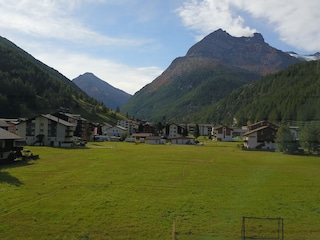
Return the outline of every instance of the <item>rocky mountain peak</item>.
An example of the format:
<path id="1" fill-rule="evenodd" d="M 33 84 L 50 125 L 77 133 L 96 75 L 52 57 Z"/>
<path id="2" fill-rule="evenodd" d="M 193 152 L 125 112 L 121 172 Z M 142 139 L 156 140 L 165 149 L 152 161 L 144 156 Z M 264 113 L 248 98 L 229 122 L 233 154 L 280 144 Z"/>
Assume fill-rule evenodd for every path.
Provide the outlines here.
<path id="1" fill-rule="evenodd" d="M 221 29 L 220 29 L 205 37 L 199 42 L 192 46 L 187 53 L 185 57 L 194 57 L 203 58 L 218 59 L 222 63 L 229 66 L 238 67 L 249 70 L 261 75 L 266 75 L 288 66 L 299 61 L 295 58 L 285 53 L 270 46 L 265 42 L 263 37 L 260 33 L 256 33 L 251 37 L 234 37 Z"/>

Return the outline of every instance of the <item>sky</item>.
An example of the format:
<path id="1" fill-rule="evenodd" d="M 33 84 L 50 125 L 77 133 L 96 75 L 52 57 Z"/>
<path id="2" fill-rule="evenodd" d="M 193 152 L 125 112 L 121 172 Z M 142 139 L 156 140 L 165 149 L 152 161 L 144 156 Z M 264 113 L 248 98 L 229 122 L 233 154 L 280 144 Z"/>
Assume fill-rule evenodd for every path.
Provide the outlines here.
<path id="1" fill-rule="evenodd" d="M 318 25 L 320 17 L 320 1 L 314 0 L 168 0 L 29 0 L 0 0 L 0 36 L 5 37 L 36 58 L 57 70 L 71 80 L 86 72 L 90 72 L 115 87 L 133 94 L 151 82 L 163 72 L 175 58 L 185 55 L 190 47 L 210 33 L 220 28 L 236 37 L 251 36 L 256 32 L 261 33 L 268 44 L 283 51 L 293 51 L 300 54 L 311 54 L 320 51 L 320 29 Z"/>

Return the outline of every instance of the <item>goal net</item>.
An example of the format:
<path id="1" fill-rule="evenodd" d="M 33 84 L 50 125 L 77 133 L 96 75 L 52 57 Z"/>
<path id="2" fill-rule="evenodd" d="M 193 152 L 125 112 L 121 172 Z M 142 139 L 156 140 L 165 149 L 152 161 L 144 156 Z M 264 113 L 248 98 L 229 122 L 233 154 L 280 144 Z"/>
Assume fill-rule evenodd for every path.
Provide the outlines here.
<path id="1" fill-rule="evenodd" d="M 242 237 L 243 240 L 250 239 L 263 240 L 284 240 L 284 231 L 283 218 L 268 218 L 248 217 L 243 217 L 242 220 L 242 229 L 241 233 Z"/>

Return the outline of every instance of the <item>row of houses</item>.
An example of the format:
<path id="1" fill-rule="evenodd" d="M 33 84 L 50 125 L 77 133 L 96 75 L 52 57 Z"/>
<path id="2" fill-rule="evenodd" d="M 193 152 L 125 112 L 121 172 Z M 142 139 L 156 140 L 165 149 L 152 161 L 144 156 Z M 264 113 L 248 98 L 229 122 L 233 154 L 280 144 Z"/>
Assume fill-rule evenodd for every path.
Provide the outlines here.
<path id="1" fill-rule="evenodd" d="M 7 149 L 14 146 L 20 147 L 22 141 L 27 145 L 41 145 L 57 147 L 70 147 L 87 141 L 103 139 L 104 140 L 118 140 L 123 136 L 127 136 L 130 141 L 142 140 L 149 144 L 160 144 L 169 141 L 174 144 L 193 144 L 197 141 L 191 136 L 197 130 L 201 136 L 209 136 L 218 141 L 232 141 L 236 137 L 244 140 L 244 149 L 276 149 L 275 141 L 277 126 L 271 123 L 264 121 L 240 128 L 234 128 L 222 125 L 215 127 L 210 124 L 166 124 L 162 129 L 158 129 L 147 122 L 140 123 L 132 120 L 119 120 L 115 126 L 106 123 L 102 124 L 91 123 L 79 115 L 62 112 L 58 112 L 53 114 L 43 114 L 30 119 L 4 119 L 0 120 L 0 128 L 6 131 L 1 133 L 0 140 L 0 158 L 7 158 Z M 291 127 L 292 132 L 298 139 L 298 128 Z"/>
<path id="2" fill-rule="evenodd" d="M 276 135 L 278 128 L 278 126 L 274 124 L 267 121 L 262 121 L 246 126 L 240 129 L 236 128 L 232 128 L 225 126 L 220 126 L 214 129 L 214 135 L 217 141 L 232 141 L 236 136 L 243 140 L 243 148 L 246 149 L 274 150 L 276 149 L 276 145 L 275 141 Z M 289 128 L 293 136 L 294 141 L 299 139 L 299 127 L 295 126 L 290 126 Z"/>
<path id="3" fill-rule="evenodd" d="M 126 130 L 128 135 L 131 135 L 138 132 L 143 133 L 152 133 L 153 135 L 157 134 L 156 135 L 160 134 L 161 135 L 168 131 L 168 129 L 163 129 L 166 128 L 177 128 L 176 131 L 185 131 L 191 134 L 193 134 L 197 126 L 199 131 L 199 135 L 204 136 L 208 136 L 212 135 L 213 125 L 211 124 L 185 124 L 187 123 L 179 124 L 174 124 L 176 123 L 169 124 L 163 123 L 163 128 L 161 129 L 157 129 L 157 127 L 153 125 L 146 121 L 137 121 L 124 119 L 122 120 L 118 120 L 117 123 L 116 127 L 121 127 Z M 109 131 L 104 132 L 107 134 L 108 132 Z"/>

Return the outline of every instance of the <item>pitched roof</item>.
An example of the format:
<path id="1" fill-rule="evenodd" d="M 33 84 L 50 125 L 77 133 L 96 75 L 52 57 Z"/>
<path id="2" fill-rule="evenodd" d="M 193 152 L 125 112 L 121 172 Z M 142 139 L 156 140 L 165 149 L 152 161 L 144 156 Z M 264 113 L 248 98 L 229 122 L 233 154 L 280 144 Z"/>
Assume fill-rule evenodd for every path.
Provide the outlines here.
<path id="1" fill-rule="evenodd" d="M 16 140 L 21 139 L 23 138 L 6 130 L 2 128 L 0 128 L 0 140 Z"/>
<path id="2" fill-rule="evenodd" d="M 276 129 L 270 126 L 264 126 L 257 128 L 251 131 L 245 133 L 244 136 L 246 136 L 259 131 L 269 128 L 275 131 L 276 131 Z"/>
<path id="3" fill-rule="evenodd" d="M 227 128 L 228 129 L 233 130 L 233 129 L 227 126 L 224 125 L 220 125 L 214 128 L 215 130 L 223 128 Z"/>
<path id="4" fill-rule="evenodd" d="M 44 115 L 40 115 L 50 120 L 61 124 L 68 127 L 75 127 L 76 125 L 77 124 L 66 122 L 68 121 L 65 121 L 54 116 L 49 114 L 42 114 Z"/>
<path id="5" fill-rule="evenodd" d="M 6 122 L 2 120 L 0 120 L 0 127 L 10 127 L 11 125 Z"/>

